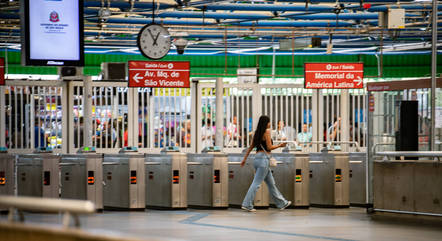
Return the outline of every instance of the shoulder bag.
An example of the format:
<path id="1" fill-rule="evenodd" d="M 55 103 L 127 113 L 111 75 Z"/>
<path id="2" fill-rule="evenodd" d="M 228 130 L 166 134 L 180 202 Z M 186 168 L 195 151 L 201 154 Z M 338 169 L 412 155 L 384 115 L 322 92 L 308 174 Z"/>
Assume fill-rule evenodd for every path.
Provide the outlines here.
<path id="1" fill-rule="evenodd" d="M 277 165 L 277 160 L 268 153 L 262 145 L 261 143 L 261 148 L 262 148 L 265 154 L 269 160 L 269 166 L 272 167 L 276 167 Z"/>

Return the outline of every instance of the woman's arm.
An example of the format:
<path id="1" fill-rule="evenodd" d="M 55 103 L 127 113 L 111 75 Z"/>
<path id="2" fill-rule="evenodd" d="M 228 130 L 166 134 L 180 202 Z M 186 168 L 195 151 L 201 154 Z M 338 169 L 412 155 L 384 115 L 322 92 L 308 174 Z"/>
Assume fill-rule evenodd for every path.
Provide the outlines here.
<path id="1" fill-rule="evenodd" d="M 271 151 L 280 147 L 285 147 L 287 143 L 281 143 L 277 145 L 272 145 L 271 136 L 271 130 L 269 129 L 267 129 L 264 135 L 265 140 L 267 148 L 268 148 L 268 151 Z"/>
<path id="2" fill-rule="evenodd" d="M 248 157 L 254 146 L 253 144 L 253 140 L 252 139 L 252 143 L 248 149 L 243 159 L 240 164 L 240 165 L 242 168 L 245 164 Z"/>

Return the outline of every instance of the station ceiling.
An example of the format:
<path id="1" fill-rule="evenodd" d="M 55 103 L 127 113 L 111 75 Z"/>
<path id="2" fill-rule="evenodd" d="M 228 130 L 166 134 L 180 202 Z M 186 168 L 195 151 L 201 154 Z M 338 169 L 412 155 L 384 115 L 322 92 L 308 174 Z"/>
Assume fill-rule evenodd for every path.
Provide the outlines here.
<path id="1" fill-rule="evenodd" d="M 184 54 L 195 55 L 212 55 L 231 54 L 235 55 L 268 54 L 290 55 L 294 52 L 301 54 L 375 54 L 380 52 L 396 54 L 407 53 L 429 53 L 431 46 L 431 1 L 421 0 L 289 0 L 267 1 L 176 0 L 135 1 L 131 0 L 104 0 L 96 1 L 84 0 L 84 18 L 86 53 L 114 53 L 139 54 L 136 42 L 138 32 L 144 25 L 152 23 L 161 24 L 168 28 L 173 40 L 183 38 L 189 41 Z M 12 0 L 0 2 L 0 48 L 20 50 L 20 26 L 19 1 Z M 405 29 L 388 29 L 379 27 L 378 18 L 380 13 L 397 8 L 405 8 Z M 439 53 L 442 49 L 442 19 L 438 20 Z M 320 44 L 312 46 L 312 38 L 320 38 Z M 442 17 L 442 1 L 438 8 L 438 16 Z M 171 54 L 177 54 L 173 46 Z"/>

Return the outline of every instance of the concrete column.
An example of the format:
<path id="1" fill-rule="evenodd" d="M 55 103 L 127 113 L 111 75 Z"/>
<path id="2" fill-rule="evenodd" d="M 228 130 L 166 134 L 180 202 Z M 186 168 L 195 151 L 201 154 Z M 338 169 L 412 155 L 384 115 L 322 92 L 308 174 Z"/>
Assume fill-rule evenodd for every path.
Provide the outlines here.
<path id="1" fill-rule="evenodd" d="M 84 141 L 83 139 L 84 146 L 88 147 L 92 146 L 92 80 L 91 76 L 85 76 L 83 79 L 83 96 L 84 100 L 83 100 L 84 132 L 84 137 L 83 135 Z"/>
<path id="2" fill-rule="evenodd" d="M 6 112 L 5 103 L 5 86 L 0 86 L 0 138 L 0 147 L 5 147 L 6 145 L 5 138 L 6 140 L 5 132 L 6 128 L 5 127 Z M 33 132 L 32 130 L 31 133 Z"/>
<path id="3" fill-rule="evenodd" d="M 340 106 L 341 106 L 340 110 L 341 118 L 341 141 L 347 142 L 349 139 L 350 131 L 349 133 L 350 125 L 349 117 L 350 119 L 349 108 L 350 97 L 348 88 L 343 90 L 341 92 L 341 101 Z M 341 147 L 344 152 L 348 152 L 350 149 L 350 145 L 346 144 L 341 144 Z"/>
<path id="4" fill-rule="evenodd" d="M 216 87 L 215 85 L 216 93 L 216 120 L 215 124 L 216 128 L 215 139 L 215 145 L 220 147 L 222 150 L 223 146 L 223 126 L 224 122 L 223 113 L 224 106 L 223 105 L 223 78 L 217 78 L 216 81 Z"/>
<path id="5" fill-rule="evenodd" d="M 202 110 L 197 110 L 197 97 L 198 81 L 192 81 L 191 84 L 191 88 L 190 92 L 191 96 L 191 143 L 191 152 L 196 153 L 199 148 L 197 144 L 197 138 L 201 138 L 199 132 L 200 132 L 197 128 L 197 122 L 196 124 L 197 116 L 197 111 L 201 111 Z"/>

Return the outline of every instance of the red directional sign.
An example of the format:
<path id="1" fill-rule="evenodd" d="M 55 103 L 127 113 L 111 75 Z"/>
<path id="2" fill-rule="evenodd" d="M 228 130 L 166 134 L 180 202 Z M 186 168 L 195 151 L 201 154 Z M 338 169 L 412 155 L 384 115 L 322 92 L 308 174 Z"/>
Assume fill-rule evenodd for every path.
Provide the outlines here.
<path id="1" fill-rule="evenodd" d="M 157 87 L 166 88 L 190 88 L 190 62 L 185 62 L 157 61 L 129 61 L 128 65 L 129 67 L 129 87 L 149 87 L 153 88 Z"/>
<path id="2" fill-rule="evenodd" d="M 305 83 L 304 87 L 310 89 L 346 89 L 363 88 L 363 63 L 305 63 Z"/>
<path id="3" fill-rule="evenodd" d="M 4 58 L 0 58 L 0 85 L 4 85 L 5 83 L 5 78 L 4 73 L 5 75 L 5 69 Z"/>

